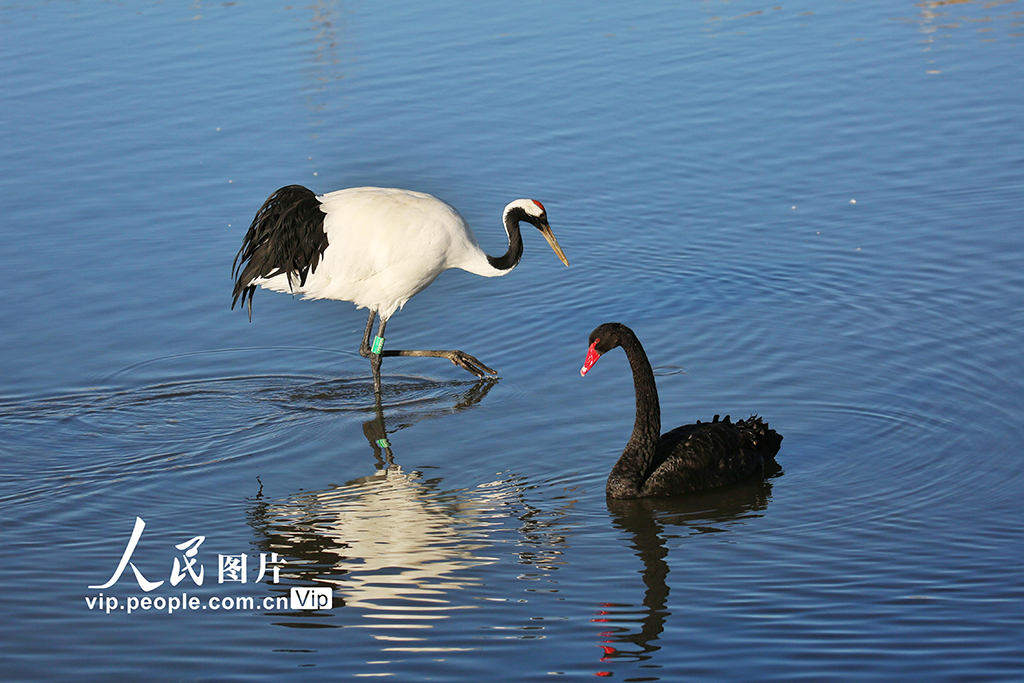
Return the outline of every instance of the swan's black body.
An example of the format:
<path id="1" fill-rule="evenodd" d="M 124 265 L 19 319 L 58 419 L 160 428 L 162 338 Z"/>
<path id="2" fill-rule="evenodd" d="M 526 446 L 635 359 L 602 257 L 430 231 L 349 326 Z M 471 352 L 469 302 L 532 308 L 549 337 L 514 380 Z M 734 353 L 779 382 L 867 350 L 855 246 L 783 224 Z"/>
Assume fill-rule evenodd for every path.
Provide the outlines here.
<path id="1" fill-rule="evenodd" d="M 653 370 L 644 349 L 631 329 L 619 323 L 604 323 L 590 334 L 590 351 L 583 369 L 584 374 L 603 353 L 621 345 L 626 354 L 633 373 L 636 396 L 636 416 L 633 432 L 622 454 L 612 469 L 606 485 L 607 496 L 618 499 L 669 496 L 723 486 L 751 475 L 778 452 L 782 437 L 758 417 L 732 422 L 728 416 L 722 420 L 716 415 L 712 421 L 680 426 L 664 434 L 660 433 L 660 408 Z"/>

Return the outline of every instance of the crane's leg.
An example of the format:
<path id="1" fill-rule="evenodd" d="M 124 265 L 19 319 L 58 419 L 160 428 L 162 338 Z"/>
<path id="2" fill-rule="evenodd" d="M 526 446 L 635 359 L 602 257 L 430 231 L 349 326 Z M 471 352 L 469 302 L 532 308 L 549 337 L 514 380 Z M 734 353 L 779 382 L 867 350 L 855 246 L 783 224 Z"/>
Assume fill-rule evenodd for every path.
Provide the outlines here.
<path id="1" fill-rule="evenodd" d="M 496 371 L 488 367 L 474 357 L 459 350 L 394 350 L 381 348 L 379 352 L 378 365 L 380 356 L 394 357 L 398 356 L 413 357 L 433 357 L 446 358 L 456 365 L 481 378 L 487 373 L 497 375 Z M 382 347 L 386 321 L 381 319 L 377 335 Z"/>
<path id="2" fill-rule="evenodd" d="M 371 362 L 371 367 L 373 375 L 374 389 L 375 396 L 379 399 L 381 392 L 381 379 L 380 375 L 381 359 L 381 354 L 373 350 L 377 343 L 371 346 L 370 339 L 374 321 L 376 317 L 376 311 L 371 309 L 359 351 L 360 355 L 369 358 Z M 382 340 L 379 344 L 383 344 L 383 331 L 385 322 L 382 318 L 380 325 L 378 335 Z"/>
<path id="3" fill-rule="evenodd" d="M 361 356 L 368 358 L 370 355 L 371 348 L 370 343 L 370 335 L 372 331 L 373 324 L 376 317 L 376 311 L 370 310 L 369 316 L 360 347 L 359 352 Z"/>

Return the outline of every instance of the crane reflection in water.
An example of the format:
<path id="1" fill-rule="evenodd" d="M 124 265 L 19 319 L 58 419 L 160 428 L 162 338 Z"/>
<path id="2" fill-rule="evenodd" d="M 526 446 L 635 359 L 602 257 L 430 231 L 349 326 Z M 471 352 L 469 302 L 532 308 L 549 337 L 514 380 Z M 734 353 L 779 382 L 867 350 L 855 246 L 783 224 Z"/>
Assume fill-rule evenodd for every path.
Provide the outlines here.
<path id="1" fill-rule="evenodd" d="M 560 556 L 564 537 L 549 529 L 551 514 L 539 514 L 523 494 L 530 487 L 517 475 L 507 473 L 471 488 L 452 489 L 440 478 L 402 469 L 390 443 L 390 436 L 423 420 L 471 408 L 484 398 L 497 381 L 486 377 L 460 393 L 423 402 L 401 400 L 402 380 L 389 381 L 389 392 L 396 395 L 398 407 L 385 409 L 379 398 L 361 428 L 375 459 L 374 473 L 316 491 L 300 491 L 281 499 L 266 499 L 261 490 L 251 501 L 248 517 L 260 548 L 288 558 L 288 571 L 281 589 L 289 590 L 285 583 L 332 586 L 335 607 L 346 606 L 373 617 L 374 639 L 429 647 L 415 633 L 457 610 L 471 609 L 475 604 L 454 598 L 453 593 L 485 583 L 476 570 L 496 562 L 494 535 L 511 530 L 520 552 L 529 554 L 528 563 L 535 564 L 550 556 Z M 282 625 L 299 627 L 341 625 L 335 613 L 291 613 Z M 330 391 L 320 393 L 320 400 L 330 403 Z"/>

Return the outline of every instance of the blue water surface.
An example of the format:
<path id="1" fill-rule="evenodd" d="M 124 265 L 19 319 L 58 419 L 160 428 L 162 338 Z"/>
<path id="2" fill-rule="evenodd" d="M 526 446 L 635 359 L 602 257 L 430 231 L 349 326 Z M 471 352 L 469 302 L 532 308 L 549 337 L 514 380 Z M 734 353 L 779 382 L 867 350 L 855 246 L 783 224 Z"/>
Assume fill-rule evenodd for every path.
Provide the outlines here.
<path id="1" fill-rule="evenodd" d="M 382 675 L 404 681 L 609 677 L 625 681 L 856 680 L 996 681 L 1024 678 L 1023 382 L 1024 4 L 1010 2 L 672 3 L 367 4 L 324 1 L 305 4 L 24 2 L 0 7 L 0 244 L 7 268 L 0 282 L 0 564 L 9 590 L 0 606 L 0 670 L 5 680 L 332 680 Z M 440 359 L 385 359 L 382 403 L 375 404 L 368 363 L 356 352 L 367 316 L 347 302 L 306 301 L 261 289 L 249 317 L 231 308 L 231 264 L 254 213 L 274 189 L 297 182 L 319 193 L 362 184 L 429 191 L 458 207 L 489 254 L 505 251 L 500 210 L 518 196 L 541 200 L 572 267 L 566 269 L 530 229 L 521 265 L 504 279 L 446 271 L 388 323 L 391 348 L 463 348 L 500 372 L 483 382 Z M 720 414 L 762 414 L 784 437 L 777 468 L 725 490 L 661 501 L 606 501 L 603 482 L 631 431 L 635 402 L 625 355 L 615 352 L 580 379 L 589 331 L 612 319 L 634 328 L 656 368 L 665 428 Z M 332 609 L 302 610 L 289 602 L 291 589 L 329 588 Z M 108 587 L 139 518 L 146 524 L 118 580 Z M 223 559 L 246 557 L 245 583 L 225 577 Z"/>

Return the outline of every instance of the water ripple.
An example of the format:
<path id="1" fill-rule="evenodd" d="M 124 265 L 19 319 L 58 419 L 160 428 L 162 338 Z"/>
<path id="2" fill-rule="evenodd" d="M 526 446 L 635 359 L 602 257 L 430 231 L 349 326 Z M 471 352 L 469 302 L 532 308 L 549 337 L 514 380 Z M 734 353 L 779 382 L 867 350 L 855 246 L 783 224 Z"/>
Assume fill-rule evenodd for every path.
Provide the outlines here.
<path id="1" fill-rule="evenodd" d="M 326 379 L 320 375 L 304 374 L 217 375 L 251 353 L 235 351 L 185 354 L 143 362 L 113 373 L 105 387 L 62 395 L 0 402 L 0 427 L 5 433 L 5 471 L 0 477 L 0 502 L 10 505 L 33 505 L 42 496 L 64 496 L 111 490 L 126 479 L 140 485 L 168 472 L 202 471 L 251 456 L 294 436 L 296 428 L 317 423 L 321 415 L 348 414 L 361 421 L 380 412 L 368 377 Z M 473 406 L 486 396 L 497 380 L 440 382 L 413 376 L 387 375 L 383 396 L 389 415 L 401 428 L 409 422 L 456 412 Z"/>

